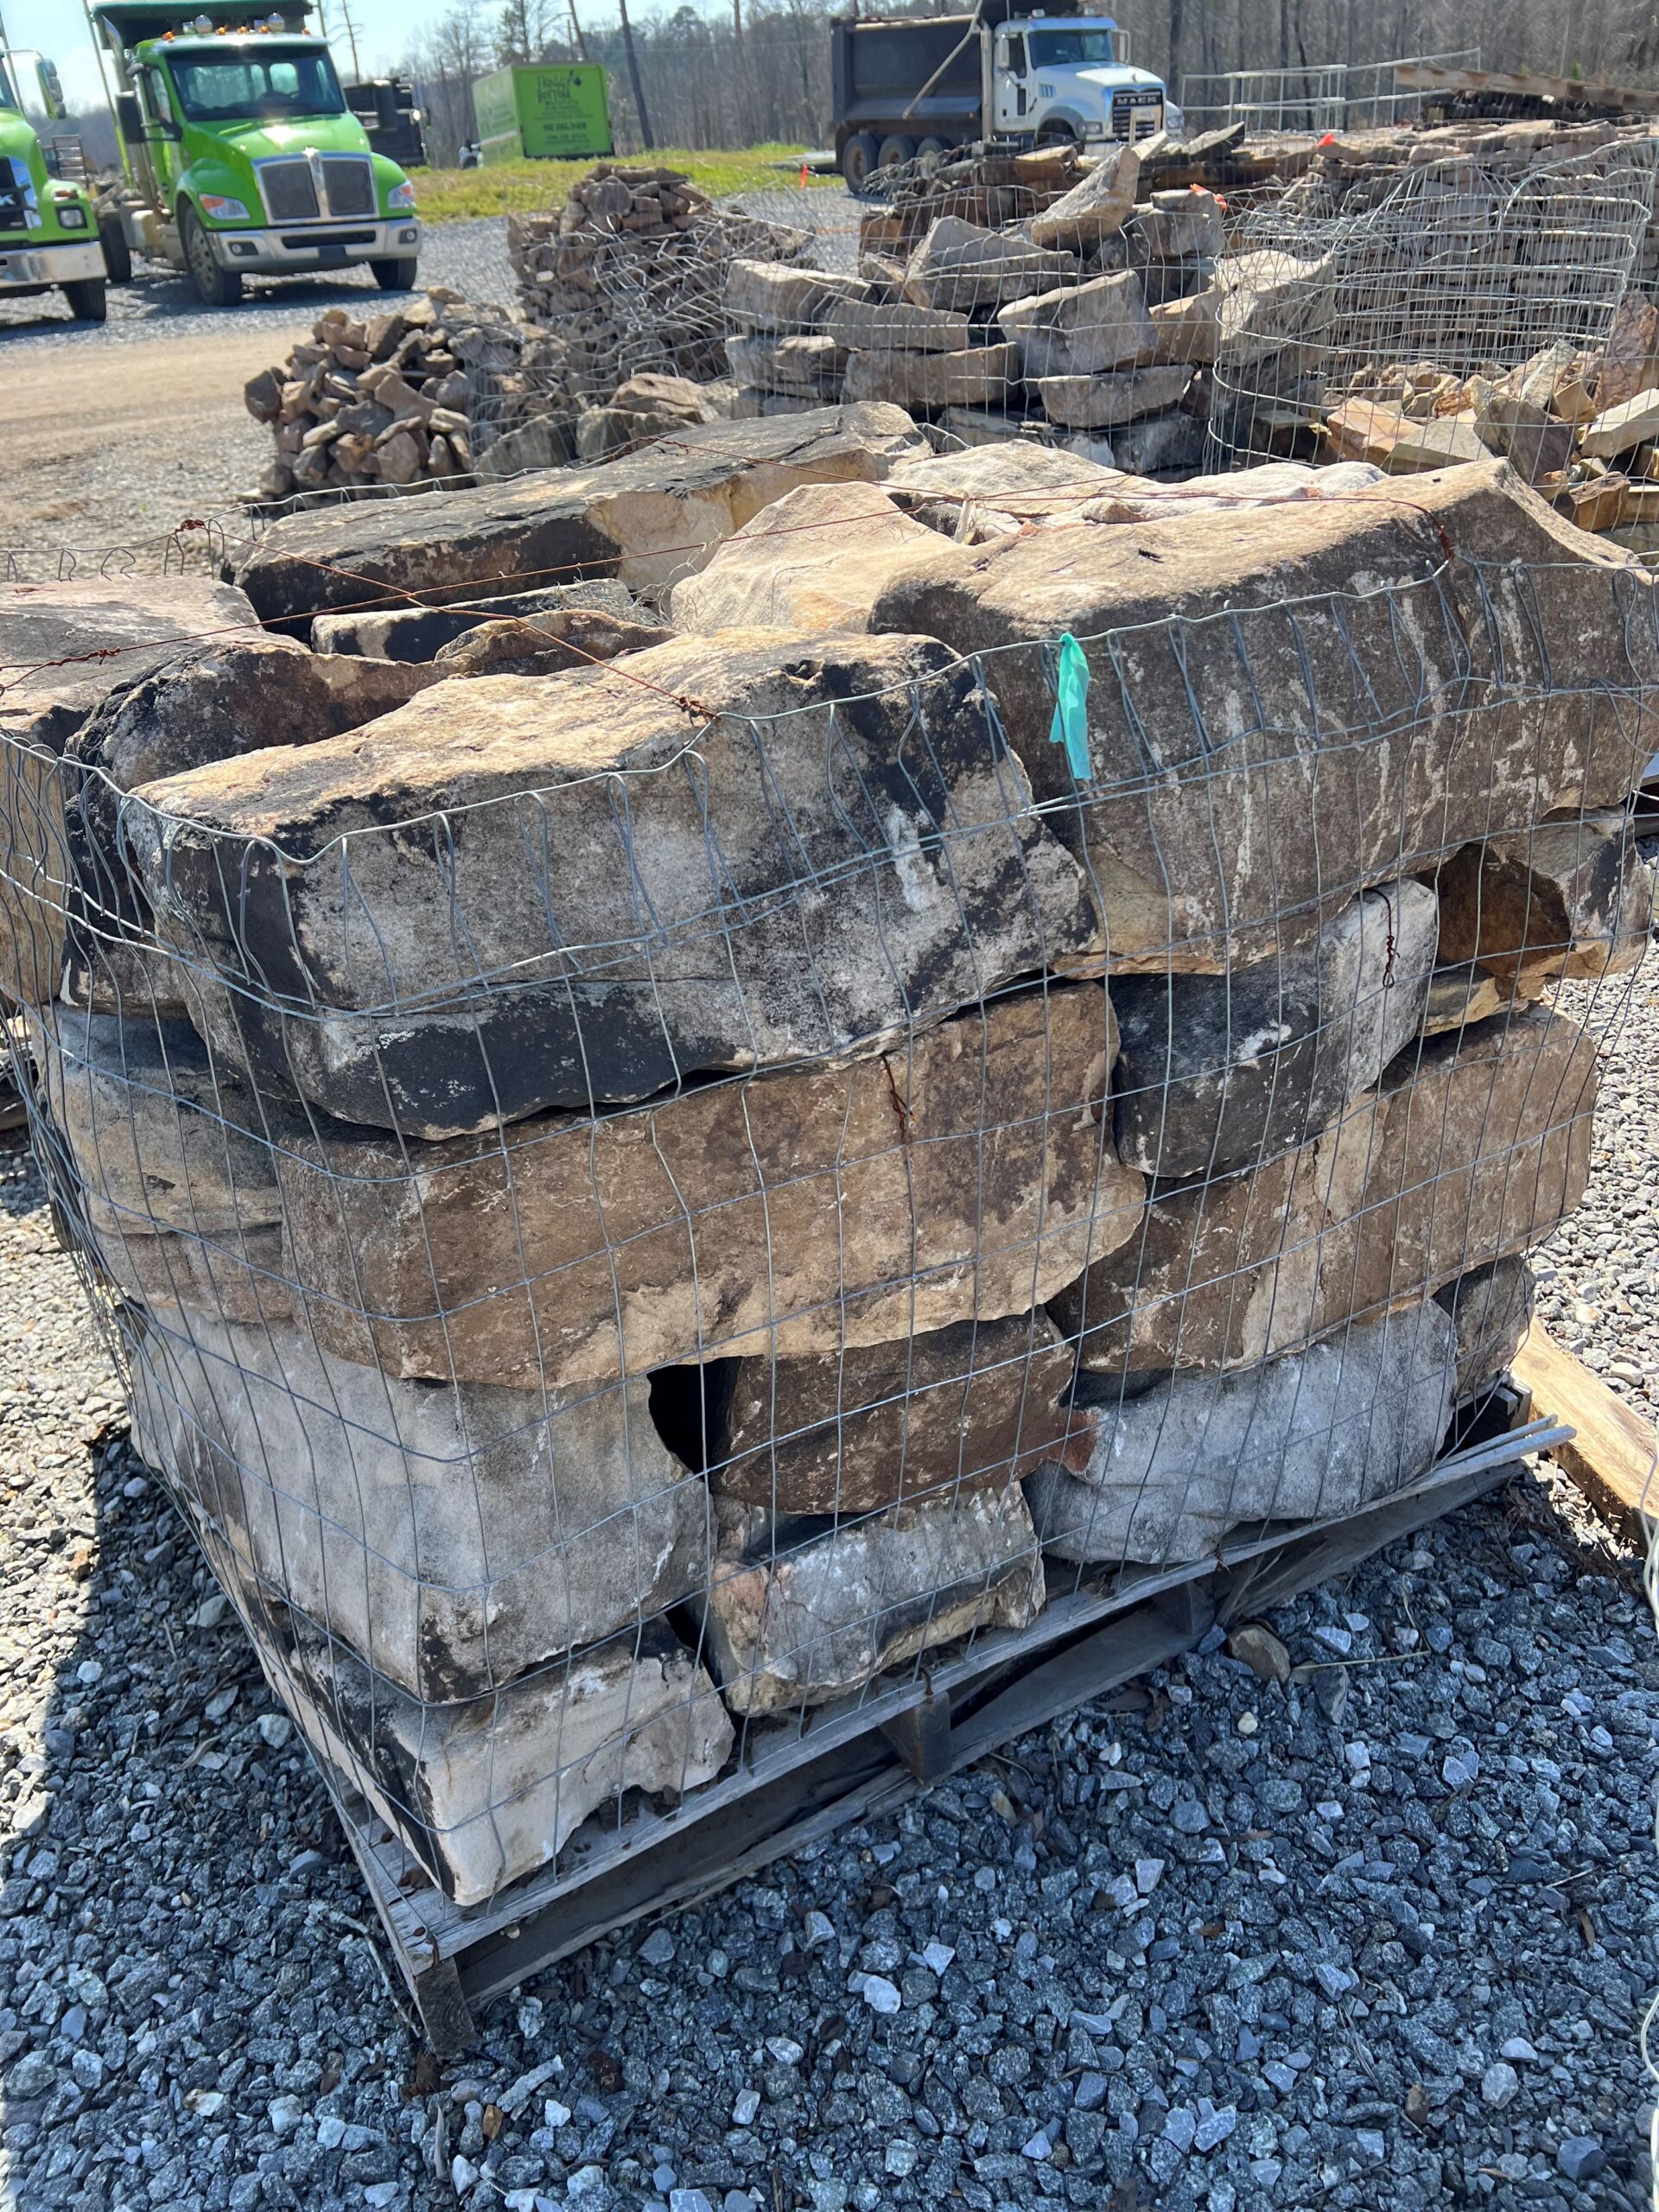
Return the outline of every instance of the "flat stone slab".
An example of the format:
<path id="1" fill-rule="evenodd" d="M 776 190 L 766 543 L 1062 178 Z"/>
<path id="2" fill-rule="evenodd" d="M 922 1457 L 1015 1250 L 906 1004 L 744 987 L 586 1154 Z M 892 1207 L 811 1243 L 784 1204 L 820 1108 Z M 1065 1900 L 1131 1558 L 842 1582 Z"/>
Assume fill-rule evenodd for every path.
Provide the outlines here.
<path id="1" fill-rule="evenodd" d="M 543 1660 L 655 1617 L 706 1581 L 709 1541 L 706 1489 L 663 1445 L 652 1421 L 645 1380 L 587 1394 L 406 1383 L 319 1352 L 302 1327 L 238 1326 L 162 1306 L 148 1318 L 133 1356 L 135 1442 L 142 1456 L 197 1503 L 240 1560 L 245 1573 L 413 1696 L 440 1701 L 477 1695 L 512 1681 Z"/>
<path id="2" fill-rule="evenodd" d="M 997 311 L 996 322 L 1020 347 L 1028 377 L 1091 372 L 1135 365 L 1153 359 L 1157 347 L 1157 331 L 1150 318 L 1140 281 L 1132 270 L 1118 270 L 1018 302 Z"/>
<path id="3" fill-rule="evenodd" d="M 1460 1275 L 1436 1293 L 1437 1301 L 1452 1318 L 1456 1333 L 1458 1396 L 1461 1402 L 1478 1398 L 1505 1372 L 1518 1352 L 1531 1325 L 1535 1280 L 1525 1255 L 1511 1255 Z"/>
<path id="4" fill-rule="evenodd" d="M 61 977 L 66 914 L 73 877 L 65 834 L 63 783 L 52 764 L 92 710 L 112 692 L 187 652 L 201 638 L 258 625 L 253 607 L 238 589 L 191 576 L 159 580 L 0 585 L 0 992 L 22 1005 L 41 1005 L 55 995 Z"/>
<path id="5" fill-rule="evenodd" d="M 1637 967 L 1645 955 L 1654 917 L 1655 874 L 1640 855 L 1626 811 L 1611 809 L 1537 824 L 1524 834 L 1465 847 L 1451 858 L 1438 877 L 1440 960 L 1450 964 L 1472 961 L 1505 993 L 1535 997 L 1554 979 L 1592 980 Z"/>
<path id="6" fill-rule="evenodd" d="M 1319 1138 L 1245 1173 L 1158 1192 L 1149 1199 L 1142 1236 L 1050 1303 L 1065 1335 L 1078 1339 L 1081 1366 L 1097 1374 L 1247 1366 L 1434 1292 L 1457 1275 L 1540 1243 L 1580 1204 L 1588 1175 L 1596 1085 L 1595 1041 L 1575 1023 L 1534 1009 L 1411 1046 L 1386 1072 L 1381 1087 L 1356 1099 Z"/>
<path id="7" fill-rule="evenodd" d="M 1110 1151 L 1108 1075 L 1116 1040 L 1098 983 L 1005 997 L 923 1034 L 892 1056 L 706 1085 L 597 1121 L 554 1115 L 485 1137 L 427 1144 L 368 1133 L 297 1133 L 277 1157 L 286 1231 L 317 1340 L 332 1352 L 400 1376 L 458 1377 L 560 1389 L 719 1356 L 828 1357 L 970 1320 L 1025 1314 L 1140 1228 L 1142 1181 Z"/>
<path id="8" fill-rule="evenodd" d="M 846 356 L 831 338 L 820 334 L 782 335 L 770 333 L 758 335 L 733 334 L 725 340 L 725 349 L 732 376 L 738 387 L 774 393 L 833 396 L 838 391 Z"/>
<path id="9" fill-rule="evenodd" d="M 885 399 L 904 406 L 937 410 L 957 407 L 1003 407 L 1023 378 L 1020 349 L 1011 342 L 956 351 L 873 350 L 854 353 L 849 359 L 842 388 L 849 399 Z"/>
<path id="10" fill-rule="evenodd" d="M 974 444 L 950 453 L 912 457 L 898 465 L 883 485 L 884 493 L 933 531 L 964 543 L 978 542 L 975 516 L 1005 518 L 1010 533 L 1024 523 L 1073 518 L 1090 499 L 1113 493 L 1122 480 L 1114 471 L 1046 444 L 1001 435 L 995 442 Z"/>
<path id="11" fill-rule="evenodd" d="M 1629 556 L 1577 531 L 1492 459 L 1415 480 L 1409 501 L 1387 481 L 1361 486 L 1338 498 L 1097 527 L 1085 520 L 941 556 L 936 571 L 912 570 L 882 594 L 871 629 L 929 633 L 982 661 L 1039 798 L 1058 801 L 1054 826 L 1087 854 L 1107 910 L 1113 968 L 1224 973 L 1306 940 L 1362 887 L 1389 880 L 1469 842 L 1524 833 L 1555 804 L 1594 810 L 1620 804 L 1659 744 L 1654 580 Z M 1052 731 L 1052 639 L 1068 629 L 1083 644 L 1092 675 L 1086 703 L 1090 776 L 1081 792 Z M 1548 591 L 1535 589 L 1525 569 L 1548 572 Z"/>
<path id="12" fill-rule="evenodd" d="M 728 315 L 749 328 L 784 333 L 816 331 L 831 306 L 840 302 L 859 302 L 870 299 L 873 289 L 867 281 L 853 275 L 740 257 L 731 263 L 727 277 L 724 302 Z"/>
<path id="13" fill-rule="evenodd" d="M 1127 1401 L 1108 1376 L 1085 1376 L 1078 1395 L 1097 1414 L 1099 1435 L 1092 1457 L 1078 1473 L 1051 1462 L 1026 1484 L 1034 1524 L 1047 1550 L 1063 1560 L 1173 1566 L 1213 1556 L 1230 1534 L 1245 1537 L 1274 1526 L 1357 1512 L 1420 1479 L 1438 1456 L 1455 1395 L 1457 1332 L 1442 1306 L 1431 1300 L 1351 1326 L 1334 1338 L 1236 1373 L 1177 1376 Z"/>
<path id="14" fill-rule="evenodd" d="M 1113 427 L 1178 404 L 1191 382 L 1191 371 L 1184 366 L 1149 366 L 1117 374 L 1050 377 L 1040 379 L 1036 387 L 1048 418 L 1066 427 L 1084 428 Z"/>
<path id="15" fill-rule="evenodd" d="M 480 588 L 550 584 L 613 575 L 632 588 L 669 584 L 702 564 L 712 547 L 785 492 L 807 482 L 880 480 L 895 459 L 921 445 L 920 434 L 899 410 L 829 407 L 780 419 L 695 425 L 608 462 L 529 474 L 509 481 L 408 499 L 357 502 L 288 518 L 270 525 L 235 576 L 265 622 L 298 625 L 335 609 L 406 605 L 411 593 L 431 605 L 478 596 Z"/>
<path id="16" fill-rule="evenodd" d="M 1141 159 L 1130 147 L 1106 147 L 1094 167 L 1072 188 L 1027 222 L 1025 227 L 1034 245 L 1084 254 L 1095 253 L 1105 239 L 1118 235 L 1134 207 L 1141 175 Z"/>
<path id="17" fill-rule="evenodd" d="M 986 1324 L 963 1323 L 899 1344 L 850 1351 L 836 1360 L 740 1360 L 717 1405 L 711 1426 L 709 1480 L 716 1493 L 786 1515 L 855 1514 L 976 1485 L 1003 1486 L 1050 1456 L 1088 1456 L 1093 1427 L 1069 1410 L 1075 1356 L 1047 1317 L 1040 1313 Z"/>
<path id="18" fill-rule="evenodd" d="M 1154 365 L 1184 364 L 1190 365 L 1213 365 L 1218 357 L 1221 340 L 1220 294 L 1214 287 L 1152 306 L 1149 311 L 1158 342 Z"/>
<path id="19" fill-rule="evenodd" d="M 741 1718 L 804 1708 L 859 1689 L 886 1670 L 982 1628 L 1025 1626 L 1046 1602 L 1041 1554 L 1020 1488 L 1012 1483 L 1001 1490 L 972 1490 L 949 1502 L 899 1507 L 789 1548 L 788 1527 L 759 1533 L 760 1557 L 751 1556 L 743 1541 L 742 1511 L 728 1516 L 712 1571 L 705 1614 L 706 1643 L 728 1709 Z"/>
<path id="20" fill-rule="evenodd" d="M 966 314 L 899 302 L 881 302 L 872 299 L 862 302 L 838 302 L 832 304 L 823 317 L 822 330 L 842 350 L 849 353 L 905 351 L 958 353 L 970 343 L 970 325 Z"/>
<path id="21" fill-rule="evenodd" d="M 1058 959 L 1097 956 L 1100 928 L 1083 870 L 1039 817 L 971 671 L 931 639 L 830 639 L 812 645 L 774 631 L 673 640 L 607 669 L 447 682 L 344 741 L 263 753 L 148 786 L 126 806 L 123 831 L 162 931 L 178 947 L 214 1046 L 278 1096 L 297 1094 L 337 1118 L 434 1138 L 476 1131 L 544 1109 L 644 1098 L 697 1073 L 869 1050 Z M 926 698 L 926 742 L 912 737 L 918 696 Z"/>
<path id="22" fill-rule="evenodd" d="M 1111 987 L 1122 1043 L 1114 1077 L 1116 1141 L 1123 1162 L 1163 1179 L 1225 1174 L 1309 1140 L 1359 1093 L 1370 1088 L 1421 1027 L 1435 957 L 1440 909 L 1432 890 L 1406 879 L 1361 897 L 1327 924 L 1313 944 L 1225 976 L 1122 976 Z"/>
<path id="23" fill-rule="evenodd" d="M 807 486 L 772 504 L 720 546 L 706 568 L 673 588 L 672 620 L 679 630 L 702 633 L 766 627 L 809 636 L 823 632 L 853 633 L 867 629 L 869 610 L 886 585 L 919 556 L 931 559 L 938 551 L 937 532 L 905 515 L 883 487 L 861 485 Z"/>
<path id="24" fill-rule="evenodd" d="M 1013 233 L 988 231 L 954 216 L 943 216 L 931 223 L 914 249 L 905 269 L 904 296 L 917 305 L 972 314 L 976 309 L 996 307 L 1045 291 L 1077 278 L 1079 263 L 1071 252 L 1046 251 Z"/>

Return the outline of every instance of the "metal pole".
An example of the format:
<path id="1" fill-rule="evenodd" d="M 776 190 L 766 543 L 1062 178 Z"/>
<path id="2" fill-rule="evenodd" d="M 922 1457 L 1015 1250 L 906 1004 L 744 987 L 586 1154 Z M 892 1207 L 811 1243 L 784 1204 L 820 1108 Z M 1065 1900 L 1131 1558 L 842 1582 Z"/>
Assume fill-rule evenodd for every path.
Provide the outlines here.
<path id="1" fill-rule="evenodd" d="M 644 149 L 648 151 L 652 149 L 654 144 L 645 101 L 634 43 L 626 0 L 619 0 L 620 15 L 631 86 Z"/>

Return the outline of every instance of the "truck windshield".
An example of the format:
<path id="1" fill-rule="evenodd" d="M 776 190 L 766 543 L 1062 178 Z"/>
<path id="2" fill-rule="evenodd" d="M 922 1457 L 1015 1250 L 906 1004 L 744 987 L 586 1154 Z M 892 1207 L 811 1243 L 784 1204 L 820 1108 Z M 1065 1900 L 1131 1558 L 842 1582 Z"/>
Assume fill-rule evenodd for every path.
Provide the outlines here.
<path id="1" fill-rule="evenodd" d="M 1058 31 L 1033 31 L 1029 37 L 1033 65 L 1039 68 L 1115 64 L 1114 35 L 1110 30 L 1101 29 Z"/>
<path id="2" fill-rule="evenodd" d="M 345 103 L 329 55 L 319 50 L 248 52 L 245 49 L 198 59 L 181 54 L 170 54 L 167 64 L 185 119 L 207 124 L 240 119 L 266 120 L 337 114 L 345 111 Z"/>

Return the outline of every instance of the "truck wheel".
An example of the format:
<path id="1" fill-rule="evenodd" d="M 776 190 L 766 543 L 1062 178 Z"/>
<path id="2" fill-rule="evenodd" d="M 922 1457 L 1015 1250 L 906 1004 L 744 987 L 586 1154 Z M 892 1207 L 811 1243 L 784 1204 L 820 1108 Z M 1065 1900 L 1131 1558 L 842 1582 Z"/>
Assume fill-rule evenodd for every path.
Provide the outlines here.
<path id="1" fill-rule="evenodd" d="M 877 159 L 877 166 L 881 168 L 893 168 L 908 163 L 914 158 L 916 149 L 914 141 L 906 136 L 894 134 L 881 140 Z"/>
<path id="2" fill-rule="evenodd" d="M 66 283 L 61 288 L 75 321 L 102 323 L 106 321 L 106 283 L 104 278 L 90 278 Z"/>
<path id="3" fill-rule="evenodd" d="M 876 139 L 869 132 L 858 132 L 848 141 L 841 156 L 841 168 L 844 181 L 854 194 L 859 192 L 877 164 L 878 149 Z"/>
<path id="4" fill-rule="evenodd" d="M 947 142 L 942 137 L 931 135 L 920 139 L 916 147 L 916 158 L 919 160 L 927 156 L 941 155 L 947 151 Z"/>
<path id="5" fill-rule="evenodd" d="M 369 265 L 378 288 L 385 291 L 400 291 L 412 289 L 416 283 L 417 257 L 374 259 Z"/>
<path id="6" fill-rule="evenodd" d="M 242 298 L 242 279 L 237 272 L 220 268 L 214 258 L 209 236 L 194 210 L 187 204 L 181 210 L 180 222 L 181 247 L 196 292 L 203 304 L 213 307 L 228 307 L 237 304 Z"/>
<path id="7" fill-rule="evenodd" d="M 119 215 L 105 215 L 99 219 L 99 235 L 103 251 L 108 281 L 117 285 L 130 283 L 132 273 L 131 251 Z"/>

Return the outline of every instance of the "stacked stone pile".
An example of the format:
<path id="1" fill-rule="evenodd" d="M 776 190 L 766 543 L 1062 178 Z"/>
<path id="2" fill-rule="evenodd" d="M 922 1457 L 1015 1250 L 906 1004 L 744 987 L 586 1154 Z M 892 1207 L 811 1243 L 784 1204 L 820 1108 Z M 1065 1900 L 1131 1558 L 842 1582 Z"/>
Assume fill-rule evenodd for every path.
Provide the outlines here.
<path id="1" fill-rule="evenodd" d="M 1548 1004 L 1560 977 L 1618 976 L 1641 957 L 1653 898 L 1624 804 L 1654 749 L 1658 652 L 1641 566 L 1570 529 L 1495 458 L 1421 479 L 1405 506 L 1376 469 L 1271 469 L 1170 497 L 1086 458 L 1009 443 L 940 456 L 897 408 L 861 404 L 693 429 L 615 461 L 422 499 L 332 508 L 275 524 L 228 582 L 154 604 L 102 585 L 18 592 L 0 829 L 0 982 L 27 1013 L 42 1155 L 125 1343 L 140 1447 L 167 1478 L 316 1751 L 463 1904 L 557 1857 L 580 1829 L 733 1777 L 804 1716 L 1001 1630 L 1039 1634 L 1055 1596 L 1104 1570 L 1195 1566 L 1276 1524 L 1350 1512 L 1421 1478 L 1526 1326 L 1529 1252 L 1578 1204 L 1590 1160 L 1594 1043 Z"/>
<path id="2" fill-rule="evenodd" d="M 1195 469 L 1202 457 L 1208 365 L 1217 359 L 1222 319 L 1217 264 L 1226 243 L 1224 209 L 1213 194 L 1192 188 L 1149 193 L 1140 155 L 1124 147 L 1089 165 L 1067 156 L 1068 188 L 1040 194 L 1037 208 L 999 229 L 957 211 L 960 202 L 988 214 L 997 204 L 989 188 L 925 200 L 931 219 L 912 236 L 892 218 L 876 218 L 856 275 L 742 259 L 732 264 L 724 302 L 733 328 L 725 353 L 742 411 L 809 408 L 827 396 L 890 402 L 938 418 L 945 432 L 964 440 L 1005 437 L 1009 419 L 1050 426 L 1055 442 L 1137 473 Z"/>
<path id="3" fill-rule="evenodd" d="M 601 163 L 574 188 L 561 211 L 546 215 L 509 215 L 508 245 L 524 321 L 545 327 L 546 339 L 537 363 L 540 390 L 562 396 L 575 409 L 607 404 L 618 385 L 645 371 L 705 382 L 723 373 L 721 297 L 729 264 L 742 255 L 787 262 L 804 257 L 806 234 L 716 205 L 677 170 Z"/>
<path id="4" fill-rule="evenodd" d="M 245 397 L 251 415 L 273 429 L 276 453 L 259 486 L 260 498 L 276 502 L 296 494 L 467 480 L 485 449 L 543 405 L 524 366 L 524 334 L 499 308 L 475 305 L 448 289 L 436 288 L 397 308 L 360 318 L 339 307 L 326 309 L 281 367 L 263 371 L 246 385 Z"/>

